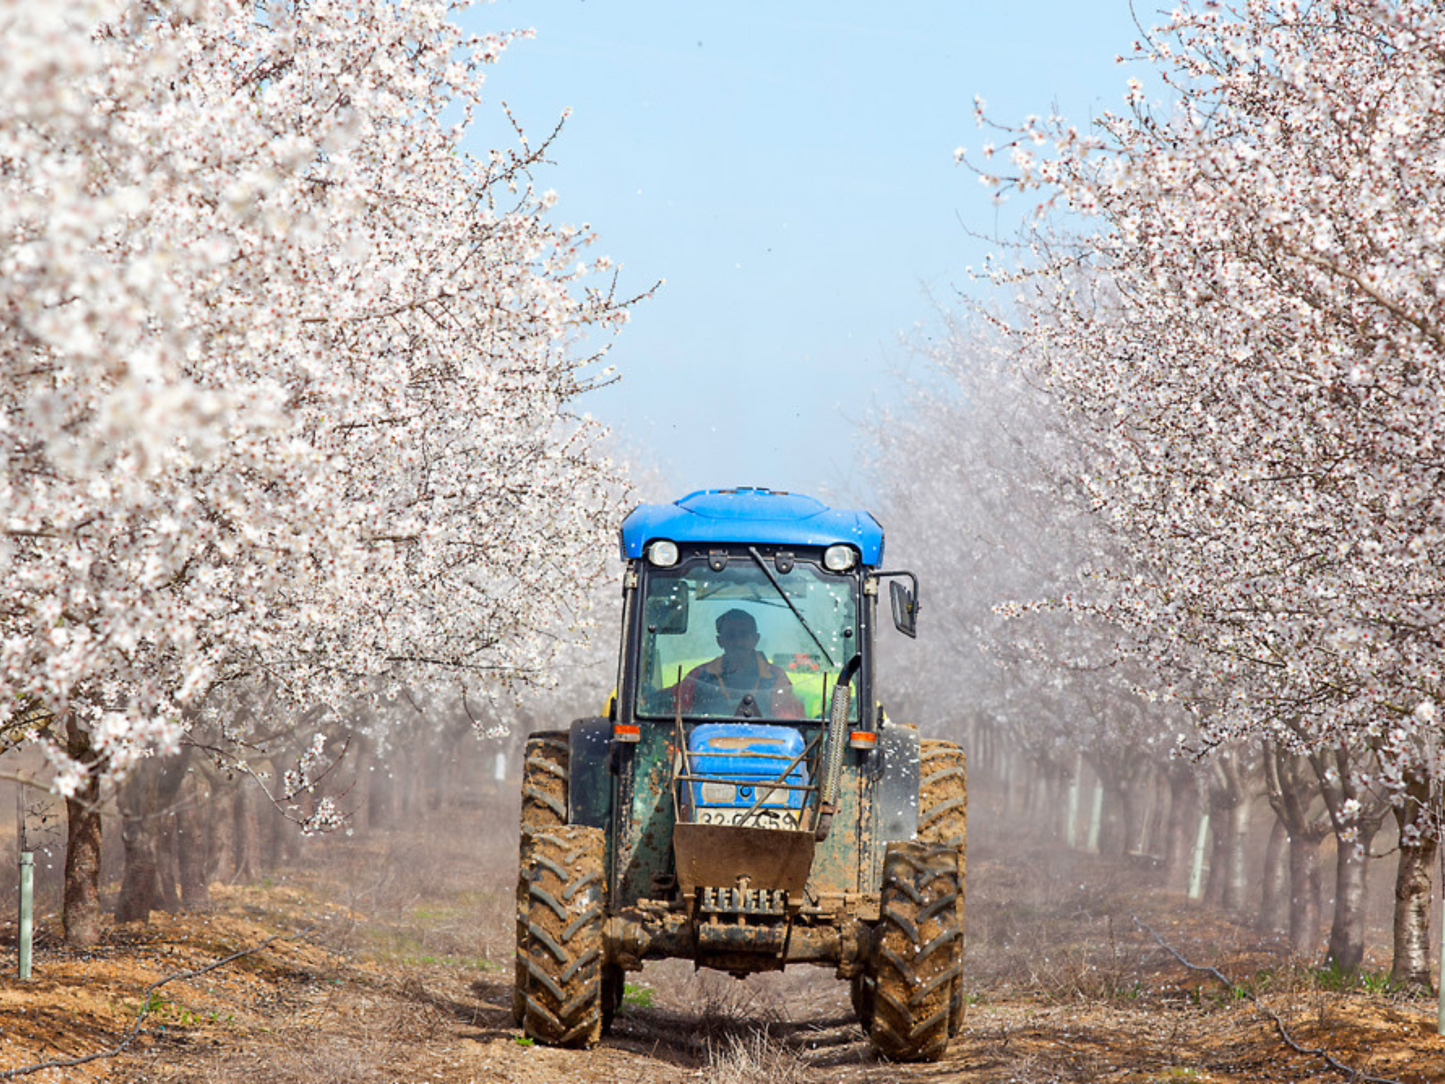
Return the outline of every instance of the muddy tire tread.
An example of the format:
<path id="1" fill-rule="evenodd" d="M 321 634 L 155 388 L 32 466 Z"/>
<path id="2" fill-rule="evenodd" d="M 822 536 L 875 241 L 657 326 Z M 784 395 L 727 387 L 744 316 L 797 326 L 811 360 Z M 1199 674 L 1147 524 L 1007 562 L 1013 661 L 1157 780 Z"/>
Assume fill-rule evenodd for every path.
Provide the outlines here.
<path id="1" fill-rule="evenodd" d="M 524 749 L 521 791 L 519 874 L 516 890 L 516 942 L 518 949 L 513 988 L 512 1009 L 514 1022 L 519 1028 L 524 1024 L 526 973 L 521 951 L 527 933 L 526 924 L 527 893 L 524 872 L 528 864 L 527 843 L 529 830 L 566 824 L 568 803 L 569 741 L 567 731 L 538 731 L 527 737 Z"/>
<path id="2" fill-rule="evenodd" d="M 870 1041 L 879 1054 L 894 1061 L 930 1061 L 939 1059 L 947 1049 L 953 992 L 960 974 L 957 917 L 959 890 L 956 850 L 946 845 L 919 841 L 889 843 L 885 856 L 879 922 L 870 969 L 874 983 Z"/>
<path id="3" fill-rule="evenodd" d="M 523 768 L 521 821 L 524 826 L 538 827 L 567 824 L 569 753 L 568 734 L 562 731 L 542 731 L 529 736 L 526 743 Z"/>
<path id="4" fill-rule="evenodd" d="M 966 754 L 956 743 L 935 739 L 922 739 L 920 750 L 920 797 L 919 840 L 947 844 L 958 850 L 959 892 L 957 923 L 959 934 L 960 972 L 965 924 L 967 804 Z M 949 1034 L 954 1035 L 961 1029 L 965 1014 L 964 994 L 961 980 L 955 986 L 950 1013 Z"/>
<path id="5" fill-rule="evenodd" d="M 527 830 L 530 861 L 523 871 L 527 891 L 526 934 L 517 956 L 526 973 L 523 1029 L 527 1037 L 548 1045 L 576 1048 L 589 1048 L 601 1038 L 603 1019 L 602 972 L 604 910 L 604 834 L 601 828 L 570 825 Z"/>

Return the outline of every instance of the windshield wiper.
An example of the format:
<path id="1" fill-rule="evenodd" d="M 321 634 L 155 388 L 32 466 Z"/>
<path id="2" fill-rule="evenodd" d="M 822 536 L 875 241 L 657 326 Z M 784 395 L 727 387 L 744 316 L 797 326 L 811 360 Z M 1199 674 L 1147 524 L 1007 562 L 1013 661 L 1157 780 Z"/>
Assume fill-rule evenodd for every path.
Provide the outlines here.
<path id="1" fill-rule="evenodd" d="M 804 616 L 784 590 L 755 547 L 749 546 L 748 551 L 778 594 L 789 607 L 827 660 L 830 669 L 837 666 L 821 640 Z"/>

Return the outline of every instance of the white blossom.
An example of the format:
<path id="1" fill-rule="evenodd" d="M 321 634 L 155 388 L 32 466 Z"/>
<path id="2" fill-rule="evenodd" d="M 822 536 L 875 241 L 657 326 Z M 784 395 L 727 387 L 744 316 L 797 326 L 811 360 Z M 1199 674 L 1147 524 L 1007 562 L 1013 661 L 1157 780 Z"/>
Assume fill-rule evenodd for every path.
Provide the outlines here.
<path id="1" fill-rule="evenodd" d="M 508 35 L 466 41 L 441 0 L 283 3 L 207 0 L 160 18 L 141 0 L 44 4 L 0 1 L 0 532 L 6 583 L 0 626 L 0 724 L 35 705 L 92 734 L 98 754 L 89 771 L 117 772 L 152 748 L 174 749 L 201 712 L 218 713 L 217 692 L 251 682 L 296 704 L 342 705 L 394 683 L 443 677 L 458 689 L 493 690 L 540 674 L 604 564 L 618 507 L 616 471 L 592 450 L 598 427 L 570 416 L 568 403 L 600 377 L 575 342 L 625 321 L 627 304 L 584 280 L 590 233 L 546 220 L 554 195 L 532 189 L 548 146 L 524 144 L 471 160 L 456 120 L 482 105 L 483 67 L 502 54 Z M 34 732 L 56 763 L 55 787 L 74 790 L 79 774 L 43 727 Z"/>

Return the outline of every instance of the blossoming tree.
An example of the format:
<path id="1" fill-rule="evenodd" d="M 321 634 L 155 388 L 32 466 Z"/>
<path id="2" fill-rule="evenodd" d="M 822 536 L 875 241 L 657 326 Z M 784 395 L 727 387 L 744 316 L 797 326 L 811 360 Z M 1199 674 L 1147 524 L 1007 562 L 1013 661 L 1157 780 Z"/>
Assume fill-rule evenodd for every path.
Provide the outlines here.
<path id="1" fill-rule="evenodd" d="M 1445 292 L 1445 28 L 1437 4 L 1423 0 L 1250 0 L 1234 11 L 1211 3 L 1181 10 L 1137 50 L 1175 95 L 1168 111 L 1150 111 L 1137 81 L 1129 89 L 1132 108 L 1085 135 L 1060 120 L 1031 121 L 971 160 L 999 191 L 1033 191 L 1103 224 L 1064 256 L 1037 266 L 1025 289 L 1032 319 L 1019 328 L 1020 345 L 1099 451 L 1089 477 L 1097 506 L 1135 550 L 1138 566 L 1161 570 L 1111 613 L 1195 678 L 1205 743 L 1261 737 L 1350 776 L 1339 795 L 1373 788 L 1394 799 L 1401 825 L 1400 883 L 1418 919 L 1421 873 L 1433 852 L 1438 815 L 1442 634 L 1442 443 L 1445 439 L 1445 334 L 1441 302 Z M 1397 923 L 1395 978 L 1429 981 L 1423 926 L 1406 915 Z M 1357 839 L 1362 802 L 1344 797 L 1329 809 L 1342 843 Z"/>
<path id="2" fill-rule="evenodd" d="M 464 37 L 443 0 L 365 3 L 199 0 L 160 7 L 140 0 L 83 0 L 71 5 L 0 3 L 0 517 L 0 731 L 8 745 L 43 749 L 70 804 L 75 897 L 66 906 L 70 937 L 93 938 L 93 886 L 99 786 L 153 749 L 175 749 L 215 688 L 255 681 L 305 702 L 335 705 L 430 672 L 475 690 L 537 674 L 601 566 L 615 509 L 613 469 L 592 447 L 594 427 L 567 404 L 610 372 L 578 346 L 627 318 L 605 258 L 584 262 L 590 232 L 554 221 L 552 193 L 536 191 L 531 174 L 547 149 L 526 141 L 477 161 L 462 152 L 462 132 L 508 36 Z"/>
<path id="3" fill-rule="evenodd" d="M 1119 628 L 1076 604 L 1083 593 L 1112 590 L 1098 575 L 1118 553 L 1107 527 L 1090 510 L 1087 493 L 1075 481 L 1082 452 L 1058 417 L 1054 402 L 998 354 L 998 344 L 967 318 L 944 317 L 946 331 L 921 352 L 933 371 L 901 409 L 881 415 L 870 427 L 873 471 L 884 522 L 903 523 L 901 563 L 918 571 L 925 585 L 931 635 L 907 646 L 909 670 L 930 672 L 944 693 L 937 702 L 907 705 L 907 713 L 952 736 L 965 724 L 975 767 L 989 770 L 989 751 L 996 738 L 1028 766 L 1026 772 L 1003 772 L 1061 788 L 1078 779 L 1080 762 L 1087 763 L 1104 788 L 1101 847 L 1115 855 L 1157 845 L 1174 873 L 1184 865 L 1184 837 L 1198 815 L 1195 768 L 1168 756 L 1181 723 L 1180 708 L 1141 685 L 1139 666 L 1119 640 Z M 1148 811 L 1157 786 L 1169 788 L 1170 818 L 1162 839 L 1147 839 Z M 1062 813 L 1070 807 L 1061 790 L 1039 804 Z"/>

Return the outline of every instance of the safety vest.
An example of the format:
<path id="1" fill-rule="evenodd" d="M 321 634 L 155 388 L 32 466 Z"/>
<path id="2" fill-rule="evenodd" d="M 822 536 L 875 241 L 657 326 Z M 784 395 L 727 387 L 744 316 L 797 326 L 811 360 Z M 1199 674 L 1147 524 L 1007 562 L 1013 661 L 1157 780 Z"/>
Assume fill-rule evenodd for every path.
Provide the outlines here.
<path id="1" fill-rule="evenodd" d="M 707 678 L 727 695 L 738 699 L 752 692 L 758 700 L 765 691 L 769 696 L 768 715 L 781 718 L 801 718 L 804 713 L 803 704 L 797 696 L 785 671 L 768 661 L 761 652 L 754 652 L 758 678 L 753 686 L 734 690 L 723 681 L 722 656 L 693 669 L 684 679 L 681 695 L 683 711 L 691 710 L 697 681 Z"/>

